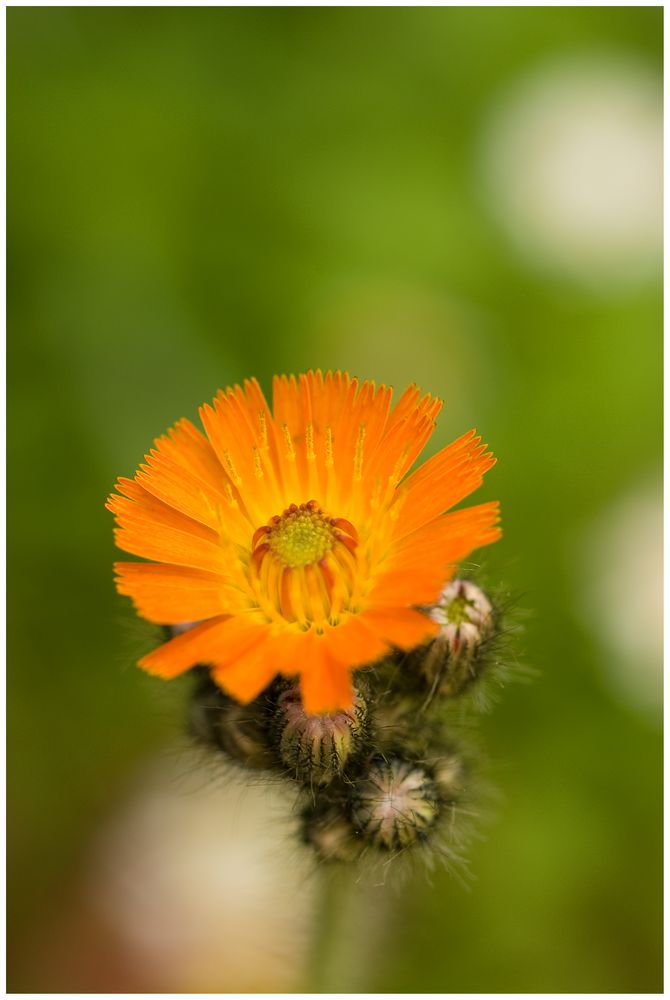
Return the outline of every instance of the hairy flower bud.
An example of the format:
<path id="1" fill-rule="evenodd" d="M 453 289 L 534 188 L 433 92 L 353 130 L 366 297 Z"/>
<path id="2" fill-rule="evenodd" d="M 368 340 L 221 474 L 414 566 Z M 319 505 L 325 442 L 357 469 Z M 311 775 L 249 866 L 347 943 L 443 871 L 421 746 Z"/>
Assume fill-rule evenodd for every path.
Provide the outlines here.
<path id="1" fill-rule="evenodd" d="M 269 723 L 265 702 L 257 701 L 244 706 L 225 695 L 206 675 L 194 693 L 190 706 L 189 725 L 191 735 L 199 742 L 215 747 L 237 762 L 253 769 L 269 769 L 276 765 L 269 741 Z"/>
<path id="2" fill-rule="evenodd" d="M 306 713 L 302 703 L 298 684 L 287 689 L 278 699 L 274 725 L 281 759 L 299 780 L 322 785 L 327 784 L 336 776 L 342 773 L 347 763 L 358 751 L 364 741 L 367 725 L 367 706 L 365 700 L 359 692 L 355 696 L 353 708 L 349 711 L 340 711 L 332 714 L 310 715 Z"/>
<path id="3" fill-rule="evenodd" d="M 429 683 L 443 696 L 456 697 L 478 676 L 478 656 L 483 642 L 492 634 L 494 625 L 492 605 L 482 590 L 470 581 L 457 579 L 450 582 L 443 591 L 438 602 L 430 612 L 431 616 L 441 627 L 440 632 L 427 648 L 421 659 L 421 670 Z"/>
<path id="4" fill-rule="evenodd" d="M 323 808 L 317 804 L 309 807 L 303 814 L 303 838 L 306 844 L 312 847 L 321 861 L 332 862 L 354 862 L 360 854 L 362 847 L 361 839 L 341 809 L 334 805 Z"/>
<path id="5" fill-rule="evenodd" d="M 490 632 L 493 624 L 491 604 L 482 590 L 471 581 L 458 579 L 450 582 L 443 591 L 437 604 L 431 612 L 431 617 L 441 625 L 441 638 L 448 643 L 452 657 L 471 654 Z"/>
<path id="6" fill-rule="evenodd" d="M 431 774 L 420 764 L 396 758 L 378 759 L 372 763 L 364 776 L 356 781 L 352 790 L 351 808 L 353 826 L 367 842 L 383 850 L 396 850 L 408 847 L 425 837 L 438 818 L 439 812 L 439 791 Z"/>

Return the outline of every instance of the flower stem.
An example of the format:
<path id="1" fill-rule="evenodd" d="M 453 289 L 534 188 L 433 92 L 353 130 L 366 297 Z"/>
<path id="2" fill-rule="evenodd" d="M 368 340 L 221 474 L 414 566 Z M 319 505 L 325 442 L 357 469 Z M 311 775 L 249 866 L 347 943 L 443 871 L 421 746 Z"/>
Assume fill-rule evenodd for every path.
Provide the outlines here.
<path id="1" fill-rule="evenodd" d="M 335 867 L 322 870 L 322 889 L 319 910 L 316 915 L 316 934 L 311 958 L 307 972 L 308 992 L 327 993 L 350 992 L 369 992 L 373 985 L 377 960 L 387 924 L 386 917 L 389 912 L 389 901 L 383 886 L 362 885 L 356 882 L 351 869 Z"/>

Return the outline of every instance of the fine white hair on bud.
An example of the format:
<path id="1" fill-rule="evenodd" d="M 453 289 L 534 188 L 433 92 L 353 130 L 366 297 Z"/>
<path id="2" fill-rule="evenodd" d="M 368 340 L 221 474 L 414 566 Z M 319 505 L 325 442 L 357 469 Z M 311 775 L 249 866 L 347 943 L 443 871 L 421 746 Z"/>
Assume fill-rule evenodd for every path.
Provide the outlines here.
<path id="1" fill-rule="evenodd" d="M 378 759 L 371 764 L 365 775 L 355 782 L 351 795 L 352 820 L 354 827 L 366 842 L 378 848 L 391 851 L 409 847 L 426 836 L 437 820 L 440 810 L 438 789 L 432 776 L 421 764 L 396 758 Z"/>
<path id="2" fill-rule="evenodd" d="M 279 696 L 274 717 L 274 725 L 279 753 L 282 761 L 298 779 L 319 785 L 326 785 L 345 770 L 365 742 L 367 731 L 367 702 L 359 692 L 355 696 L 353 708 L 349 711 L 340 711 L 332 714 L 310 715 L 306 713 L 301 700 L 299 685 L 293 684 Z"/>

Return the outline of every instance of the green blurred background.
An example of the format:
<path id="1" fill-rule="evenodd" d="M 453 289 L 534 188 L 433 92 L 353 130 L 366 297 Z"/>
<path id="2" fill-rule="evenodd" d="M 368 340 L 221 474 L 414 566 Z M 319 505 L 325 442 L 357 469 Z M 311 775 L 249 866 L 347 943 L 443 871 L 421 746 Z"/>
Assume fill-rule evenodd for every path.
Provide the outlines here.
<path id="1" fill-rule="evenodd" d="M 660 992 L 662 800 L 660 693 L 661 399 L 660 168 L 661 8 L 12 8 L 8 10 L 9 424 L 9 989 L 13 991 L 155 991 L 156 984 L 125 940 L 122 916 L 113 932 L 95 912 L 96 871 L 90 848 L 124 801 L 139 770 L 176 739 L 188 684 L 163 685 L 132 668 L 142 628 L 112 588 L 112 518 L 102 505 L 118 474 L 131 474 L 156 435 L 226 385 L 255 374 L 267 389 L 273 373 L 339 367 L 401 387 L 413 380 L 447 400 L 432 450 L 476 424 L 500 458 L 477 499 L 501 498 L 505 536 L 486 556 L 488 572 L 505 583 L 528 611 L 523 658 L 539 672 L 533 684 L 509 686 L 483 728 L 503 798 L 485 839 L 473 850 L 471 891 L 440 873 L 407 883 L 382 957 L 366 973 L 343 970 L 342 989 L 399 992 Z M 197 992 L 199 986 L 178 970 L 162 990 Z M 222 968 L 216 990 L 240 989 Z M 273 982 L 251 980 L 249 987 L 274 991 Z"/>

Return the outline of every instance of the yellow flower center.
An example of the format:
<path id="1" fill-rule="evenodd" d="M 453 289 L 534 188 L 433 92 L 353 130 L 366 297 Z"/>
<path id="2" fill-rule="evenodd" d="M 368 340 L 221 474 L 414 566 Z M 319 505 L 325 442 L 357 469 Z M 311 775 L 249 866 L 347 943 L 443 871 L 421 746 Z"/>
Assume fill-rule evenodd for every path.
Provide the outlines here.
<path id="1" fill-rule="evenodd" d="M 328 517 L 314 499 L 299 505 L 293 504 L 256 531 L 252 540 L 251 570 L 259 600 L 271 618 L 280 617 L 291 622 L 297 621 L 306 626 L 331 620 L 344 610 L 353 589 L 356 571 L 357 532 L 350 522 L 342 518 Z"/>
<path id="2" fill-rule="evenodd" d="M 335 539 L 335 529 L 330 519 L 326 518 L 320 509 L 304 504 L 299 507 L 294 504 L 286 510 L 282 516 L 274 519 L 266 536 L 266 541 L 273 553 L 283 565 L 292 568 L 308 565 L 319 561 L 332 549 Z"/>

